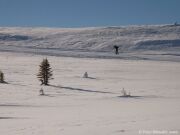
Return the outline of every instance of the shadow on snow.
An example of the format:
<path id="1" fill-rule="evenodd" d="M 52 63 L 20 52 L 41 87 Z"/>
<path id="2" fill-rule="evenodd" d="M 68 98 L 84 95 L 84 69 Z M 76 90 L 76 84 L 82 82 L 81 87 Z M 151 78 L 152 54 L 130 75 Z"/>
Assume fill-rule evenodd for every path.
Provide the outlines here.
<path id="1" fill-rule="evenodd" d="M 62 86 L 50 85 L 50 86 L 55 88 L 64 89 L 76 91 L 86 92 L 90 92 L 94 93 L 92 92 L 97 93 L 103 93 L 114 94 L 112 92 L 98 91 L 94 90 L 90 90 L 78 88 L 68 87 Z"/>

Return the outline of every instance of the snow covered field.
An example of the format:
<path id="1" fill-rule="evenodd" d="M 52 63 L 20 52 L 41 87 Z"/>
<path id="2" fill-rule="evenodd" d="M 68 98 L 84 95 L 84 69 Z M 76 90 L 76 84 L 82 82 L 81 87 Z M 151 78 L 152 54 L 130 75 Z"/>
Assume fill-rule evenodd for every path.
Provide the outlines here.
<path id="1" fill-rule="evenodd" d="M 29 54 L 23 54 L 0 52 L 0 68 L 5 74 L 5 79 L 9 84 L 0 84 L 0 135 L 122 135 L 153 134 L 152 131 L 167 134 L 172 131 L 176 134 L 180 134 L 180 62 L 162 61 L 129 60 L 113 59 L 79 58 L 47 56 L 52 67 L 55 79 L 50 82 L 51 86 L 43 87 L 45 91 L 46 96 L 39 96 L 39 91 L 41 87 L 36 77 L 39 64 L 45 56 Z M 128 98 L 120 97 L 122 88 L 124 88 L 132 93 L 130 94 L 136 97 Z M 81 78 L 86 70 L 91 78 Z"/>
<path id="2" fill-rule="evenodd" d="M 83 28 L 49 28 L 33 27 L 35 28 L 27 27 L 0 27 L 0 52 L 6 51 L 13 52 L 19 52 L 38 54 L 58 56 L 75 57 L 107 58 L 128 59 L 164 60 L 176 61 L 180 61 L 180 25 L 168 24 L 162 25 L 152 25 L 130 26 L 123 26 L 105 27 Z M 121 55 L 114 55 L 114 51 L 113 46 L 115 45 L 119 46 L 119 50 Z"/>

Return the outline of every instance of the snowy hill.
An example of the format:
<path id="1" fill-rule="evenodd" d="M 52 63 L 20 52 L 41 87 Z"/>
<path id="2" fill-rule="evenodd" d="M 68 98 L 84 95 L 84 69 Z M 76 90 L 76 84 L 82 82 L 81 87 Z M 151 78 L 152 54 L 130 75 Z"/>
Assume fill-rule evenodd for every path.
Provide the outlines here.
<path id="1" fill-rule="evenodd" d="M 82 28 L 71 29 L 49 28 L 0 28 L 0 70 L 5 82 L 0 84 L 0 135 L 135 135 L 146 134 L 151 135 L 155 134 L 172 135 L 179 135 L 180 131 L 180 100 L 180 26 L 170 25 L 160 25 L 158 26 L 140 26 L 118 27 Z M 50 85 L 44 87 L 36 76 L 39 71 L 39 65 L 42 61 L 44 57 L 48 57 L 53 73 L 53 79 L 49 81 Z M 120 54 L 116 55 L 113 48 L 114 44 L 120 47 Z M 45 95 L 40 95 L 40 89 L 43 89 Z M 85 78 L 83 76 L 86 71 L 89 77 Z M 66 57 L 56 57 L 58 56 L 68 56 Z M 100 58 L 109 58 L 107 59 L 98 59 Z"/>
<path id="2" fill-rule="evenodd" d="M 180 25 L 145 25 L 141 26 L 106 27 L 88 28 L 33 28 L 11 27 L 0 27 L 0 51 L 26 52 L 31 53 L 51 55 L 69 56 L 84 57 L 113 57 L 118 58 L 123 56 L 114 56 L 113 49 L 114 44 L 120 46 L 120 52 L 124 54 L 129 53 L 141 52 L 154 51 L 164 53 L 172 54 L 177 56 L 178 51 L 180 51 Z"/>

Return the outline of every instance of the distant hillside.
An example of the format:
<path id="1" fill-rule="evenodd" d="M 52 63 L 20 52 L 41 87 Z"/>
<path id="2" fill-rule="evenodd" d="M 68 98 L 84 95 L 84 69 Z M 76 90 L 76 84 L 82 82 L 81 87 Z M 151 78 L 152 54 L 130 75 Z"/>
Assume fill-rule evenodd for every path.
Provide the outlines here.
<path id="1" fill-rule="evenodd" d="M 56 53 L 60 54 L 64 51 L 71 51 L 71 54 L 75 54 L 82 55 L 84 51 L 88 54 L 93 52 L 92 56 L 97 54 L 95 52 L 101 53 L 106 52 L 113 53 L 113 46 L 116 45 L 120 47 L 120 53 L 143 51 L 169 51 L 174 52 L 180 51 L 180 25 L 145 25 L 141 26 L 108 27 L 86 28 L 31 28 L 11 27 L 13 28 L 7 27 L 0 27 L 0 51 L 18 51 L 19 53 L 21 47 L 22 52 L 27 52 L 31 52 L 35 51 L 36 53 L 41 52 L 39 53 L 46 52 L 54 50 Z M 48 53 L 53 53 L 52 51 Z"/>

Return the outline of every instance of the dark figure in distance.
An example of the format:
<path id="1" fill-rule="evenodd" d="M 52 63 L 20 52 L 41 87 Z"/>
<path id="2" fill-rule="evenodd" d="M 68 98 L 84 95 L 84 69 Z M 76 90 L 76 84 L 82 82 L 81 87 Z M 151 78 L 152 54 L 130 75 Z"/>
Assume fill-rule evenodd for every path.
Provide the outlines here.
<path id="1" fill-rule="evenodd" d="M 118 51 L 119 47 L 120 46 L 114 45 L 115 53 L 116 55 L 119 54 L 119 49 Z"/>

